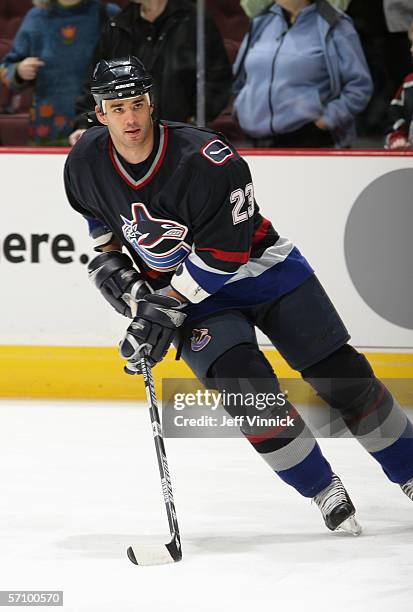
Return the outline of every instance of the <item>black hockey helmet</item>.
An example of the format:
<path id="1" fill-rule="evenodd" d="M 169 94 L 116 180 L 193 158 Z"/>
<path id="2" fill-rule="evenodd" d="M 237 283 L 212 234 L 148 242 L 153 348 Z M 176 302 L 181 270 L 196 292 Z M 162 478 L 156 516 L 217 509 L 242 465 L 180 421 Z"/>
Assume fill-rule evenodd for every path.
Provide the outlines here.
<path id="1" fill-rule="evenodd" d="M 96 103 L 103 113 L 103 100 L 122 98 L 126 98 L 143 95 L 151 90 L 153 83 L 152 77 L 148 72 L 142 62 L 136 56 L 130 56 L 109 60 L 103 60 L 99 61 L 94 70 L 92 78 L 91 91 Z"/>

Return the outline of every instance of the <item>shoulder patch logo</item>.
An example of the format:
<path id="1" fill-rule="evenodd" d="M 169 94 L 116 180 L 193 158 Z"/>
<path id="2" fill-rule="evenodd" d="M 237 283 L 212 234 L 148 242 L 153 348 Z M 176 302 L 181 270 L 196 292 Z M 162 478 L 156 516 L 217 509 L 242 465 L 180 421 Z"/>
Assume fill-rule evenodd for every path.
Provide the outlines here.
<path id="1" fill-rule="evenodd" d="M 215 165 L 224 165 L 230 158 L 234 157 L 234 153 L 228 145 L 218 139 L 214 139 L 208 143 L 202 148 L 201 152 L 203 156 Z"/>

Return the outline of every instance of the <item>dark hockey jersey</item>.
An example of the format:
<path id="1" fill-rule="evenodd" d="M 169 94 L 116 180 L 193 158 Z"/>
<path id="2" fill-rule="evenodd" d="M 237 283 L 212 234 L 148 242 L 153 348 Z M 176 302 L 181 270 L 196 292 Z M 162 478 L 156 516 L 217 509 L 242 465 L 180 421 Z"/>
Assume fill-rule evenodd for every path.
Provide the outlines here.
<path id="1" fill-rule="evenodd" d="M 311 267 L 288 239 L 279 236 L 270 222 L 261 215 L 254 197 L 253 185 L 248 165 L 220 134 L 183 124 L 160 122 L 155 129 L 156 138 L 153 152 L 145 163 L 133 165 L 122 159 L 116 150 L 105 127 L 93 127 L 85 133 L 68 156 L 65 168 L 65 188 L 71 206 L 86 218 L 97 249 L 117 238 L 127 249 L 142 274 L 156 291 L 171 286 L 191 303 L 186 308 L 192 319 L 224 309 L 249 307 L 276 298 L 301 284 L 312 272 Z"/>
<path id="2" fill-rule="evenodd" d="M 413 145 L 412 139 L 413 135 L 413 73 L 409 73 L 406 77 L 391 102 L 389 113 L 391 124 L 386 137 L 386 147 L 391 149 L 391 145 L 396 141 L 400 139 L 407 141 L 412 149 Z"/>

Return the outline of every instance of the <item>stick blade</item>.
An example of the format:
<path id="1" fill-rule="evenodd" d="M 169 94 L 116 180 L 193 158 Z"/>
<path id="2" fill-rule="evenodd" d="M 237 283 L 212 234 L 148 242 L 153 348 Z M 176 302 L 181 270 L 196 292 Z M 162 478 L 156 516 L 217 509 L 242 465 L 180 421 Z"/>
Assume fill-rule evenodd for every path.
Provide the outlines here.
<path id="1" fill-rule="evenodd" d="M 139 545 L 132 548 L 131 545 L 127 550 L 127 554 L 130 561 L 136 565 L 145 566 L 159 565 L 168 564 L 180 561 L 182 558 L 182 551 L 179 537 L 174 536 L 168 544 L 164 545 Z"/>

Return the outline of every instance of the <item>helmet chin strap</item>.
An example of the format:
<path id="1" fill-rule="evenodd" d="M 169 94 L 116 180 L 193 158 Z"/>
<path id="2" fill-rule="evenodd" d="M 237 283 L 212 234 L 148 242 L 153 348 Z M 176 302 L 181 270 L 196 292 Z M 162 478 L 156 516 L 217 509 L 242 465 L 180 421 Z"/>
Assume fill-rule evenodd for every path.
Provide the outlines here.
<path id="1" fill-rule="evenodd" d="M 102 113 L 106 115 L 106 103 L 108 100 L 103 99 L 102 102 Z M 112 99 L 123 100 L 128 100 L 136 98 L 141 96 L 135 96 L 134 94 L 134 96 L 118 98 L 114 98 Z M 149 93 L 145 93 L 143 96 L 147 101 L 149 106 L 151 105 L 151 102 Z"/>

